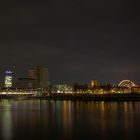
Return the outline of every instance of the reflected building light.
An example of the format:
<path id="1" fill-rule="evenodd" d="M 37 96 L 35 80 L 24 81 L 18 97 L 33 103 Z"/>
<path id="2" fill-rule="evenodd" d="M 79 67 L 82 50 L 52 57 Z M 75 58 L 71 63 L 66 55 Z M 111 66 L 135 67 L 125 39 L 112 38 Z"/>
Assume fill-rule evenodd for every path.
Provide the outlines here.
<path id="1" fill-rule="evenodd" d="M 10 107 L 9 105 L 4 105 L 4 107 L 6 107 L 5 111 L 4 111 L 2 115 L 1 113 L 2 117 L 2 135 L 4 140 L 11 140 L 12 138 L 12 121 Z"/>

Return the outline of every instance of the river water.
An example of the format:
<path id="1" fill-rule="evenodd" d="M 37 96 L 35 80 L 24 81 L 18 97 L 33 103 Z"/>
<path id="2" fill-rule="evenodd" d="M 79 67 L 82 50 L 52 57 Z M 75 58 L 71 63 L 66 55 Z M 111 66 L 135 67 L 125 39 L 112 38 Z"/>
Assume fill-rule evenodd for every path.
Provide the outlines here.
<path id="1" fill-rule="evenodd" d="M 140 137 L 140 102 L 103 102 L 85 101 L 87 102 L 81 101 L 56 101 L 50 100 L 52 101 L 44 100 L 6 100 L 2 99 L 0 102 L 0 140 L 54 140 L 77 140 L 82 139 L 89 140 L 93 139 L 97 140 L 100 139 L 108 140 L 121 139 L 125 140 L 131 139 L 135 139 Z"/>

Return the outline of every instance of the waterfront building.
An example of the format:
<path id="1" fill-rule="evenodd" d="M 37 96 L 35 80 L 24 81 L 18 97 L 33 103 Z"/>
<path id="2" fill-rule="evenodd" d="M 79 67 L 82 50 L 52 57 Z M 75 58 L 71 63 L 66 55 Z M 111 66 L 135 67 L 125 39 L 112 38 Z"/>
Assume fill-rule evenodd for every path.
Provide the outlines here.
<path id="1" fill-rule="evenodd" d="M 53 91 L 51 92 L 58 93 L 72 93 L 73 91 L 73 87 L 70 86 L 66 84 L 57 84 L 59 85 L 54 85 Z"/>
<path id="2" fill-rule="evenodd" d="M 98 81 L 94 79 L 95 80 L 91 80 L 90 85 L 92 87 L 98 86 Z"/>
<path id="3" fill-rule="evenodd" d="M 35 79 L 37 82 L 37 88 L 47 88 L 48 86 L 48 69 L 46 67 L 40 66 L 38 66 L 32 69 L 29 69 L 28 72 L 28 78 Z"/>
<path id="4" fill-rule="evenodd" d="M 32 89 L 37 88 L 37 80 L 32 78 L 18 78 L 17 82 L 15 83 L 15 87 L 18 88 L 27 88 Z"/>
<path id="5" fill-rule="evenodd" d="M 8 70 L 6 70 L 5 73 L 5 79 L 4 83 L 6 88 L 8 88 L 12 87 L 12 71 Z"/>

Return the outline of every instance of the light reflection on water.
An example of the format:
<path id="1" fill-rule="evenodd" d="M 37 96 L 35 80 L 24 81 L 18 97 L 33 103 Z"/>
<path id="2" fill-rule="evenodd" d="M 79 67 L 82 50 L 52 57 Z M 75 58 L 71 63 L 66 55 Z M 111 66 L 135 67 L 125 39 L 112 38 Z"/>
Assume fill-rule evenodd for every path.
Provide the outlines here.
<path id="1" fill-rule="evenodd" d="M 1 121 L 2 133 L 2 138 L 5 140 L 10 140 L 12 137 L 12 121 L 10 107 L 10 103 L 7 101 L 2 102 L 2 105 L 0 106 L 3 111 L 1 112 L 0 113 L 1 117 Z"/>
<path id="2" fill-rule="evenodd" d="M 82 138 L 83 139 L 133 139 L 140 136 L 139 129 L 140 131 L 140 102 L 97 102 L 91 101 L 87 102 L 79 101 L 66 101 L 30 100 L 0 100 L 0 140 L 9 140 L 42 139 L 40 140 L 47 139 L 78 139 Z"/>

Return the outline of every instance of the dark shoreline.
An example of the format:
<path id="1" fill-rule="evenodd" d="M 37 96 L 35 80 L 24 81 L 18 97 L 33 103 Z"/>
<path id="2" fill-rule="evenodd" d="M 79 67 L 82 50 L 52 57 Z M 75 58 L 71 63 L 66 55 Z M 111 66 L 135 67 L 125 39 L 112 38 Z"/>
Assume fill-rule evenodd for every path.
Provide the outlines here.
<path id="1" fill-rule="evenodd" d="M 73 100 L 77 101 L 75 100 L 80 101 L 140 101 L 140 94 L 120 94 L 122 95 L 118 94 L 108 94 L 100 95 L 86 94 L 88 95 L 84 94 L 70 95 L 62 95 L 57 94 L 53 95 L 44 97 L 41 97 L 41 99 L 56 100 Z"/>
<path id="2" fill-rule="evenodd" d="M 6 94 L 4 95 L 0 95 L 0 99 L 37 99 L 54 100 L 66 100 L 83 101 L 140 101 L 140 94 L 136 93 L 122 94 L 104 94 L 100 95 L 90 94 L 61 94 L 53 93 L 55 94 L 47 95 L 40 95 L 36 96 L 30 95 L 6 95 Z"/>

